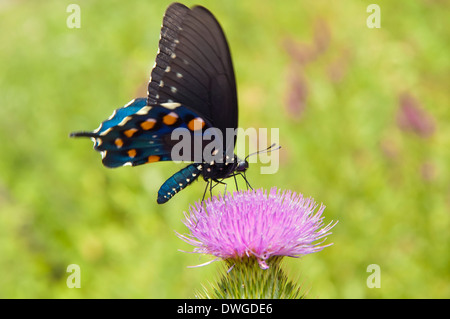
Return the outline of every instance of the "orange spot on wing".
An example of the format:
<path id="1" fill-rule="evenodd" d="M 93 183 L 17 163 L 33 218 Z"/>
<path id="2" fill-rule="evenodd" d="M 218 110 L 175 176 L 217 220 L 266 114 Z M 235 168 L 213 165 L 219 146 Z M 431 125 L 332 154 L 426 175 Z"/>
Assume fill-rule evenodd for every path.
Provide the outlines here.
<path id="1" fill-rule="evenodd" d="M 189 120 L 188 126 L 189 130 L 193 131 L 202 129 L 205 125 L 205 123 L 202 118 L 196 117 L 198 118 L 195 118 L 190 121 Z"/>
<path id="2" fill-rule="evenodd" d="M 152 129 L 157 121 L 154 119 L 147 119 L 147 120 L 141 123 L 140 125 L 143 130 L 148 130 Z"/>
<path id="3" fill-rule="evenodd" d="M 147 163 L 159 162 L 158 161 L 160 160 L 160 156 L 154 155 L 150 155 L 148 158 Z"/>
<path id="4" fill-rule="evenodd" d="M 167 125 L 171 125 L 175 124 L 178 119 L 178 115 L 176 113 L 172 112 L 163 117 L 163 123 Z"/>
<path id="5" fill-rule="evenodd" d="M 117 147 L 120 148 L 124 145 L 122 144 L 124 144 L 122 139 L 120 138 L 116 138 L 114 142 Z"/>
<path id="6" fill-rule="evenodd" d="M 130 149 L 129 151 L 128 149 L 128 153 L 127 151 L 129 157 L 133 158 L 137 155 L 137 151 L 134 149 Z"/>
<path id="7" fill-rule="evenodd" d="M 124 130 L 124 135 L 128 137 L 129 138 L 130 138 L 139 130 L 135 128 L 130 128 L 132 129 L 129 129 L 125 131 Z"/>

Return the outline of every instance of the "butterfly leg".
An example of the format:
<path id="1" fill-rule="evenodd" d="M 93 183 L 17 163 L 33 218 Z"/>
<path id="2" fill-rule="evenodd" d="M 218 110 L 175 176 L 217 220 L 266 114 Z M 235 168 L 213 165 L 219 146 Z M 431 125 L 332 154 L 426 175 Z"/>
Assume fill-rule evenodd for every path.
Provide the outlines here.
<path id="1" fill-rule="evenodd" d="M 217 183 L 213 185 L 213 180 L 209 180 L 210 179 L 206 180 L 207 183 L 205 189 L 202 199 L 203 202 L 204 200 L 208 189 L 209 187 L 210 196 L 212 199 L 212 192 L 213 188 L 214 188 L 220 183 L 225 184 L 216 180 L 214 180 Z"/>
<path id="2" fill-rule="evenodd" d="M 225 185 L 223 194 L 225 195 L 227 192 L 227 183 L 224 183 L 223 180 L 225 179 L 223 179 L 219 181 L 217 179 L 217 184 L 215 185 L 221 184 Z"/>
<path id="3" fill-rule="evenodd" d="M 236 174 L 233 174 L 234 179 L 237 192 L 239 190 L 237 181 L 236 176 Z"/>
<path id="4" fill-rule="evenodd" d="M 227 184 L 225 183 L 224 196 L 227 192 Z"/>
<path id="5" fill-rule="evenodd" d="M 224 178 L 220 180 L 216 179 L 213 179 L 215 180 L 213 181 L 217 183 L 215 185 L 211 187 L 211 189 L 215 187 L 220 184 L 225 185 L 224 194 L 226 194 L 227 188 L 227 183 L 226 183 L 222 181 L 226 178 Z"/>
<path id="6" fill-rule="evenodd" d="M 207 180 L 206 183 L 206 185 L 204 193 L 202 198 L 202 202 L 204 201 L 208 187 L 210 184 L 211 183 L 210 180 Z"/>
<path id="7" fill-rule="evenodd" d="M 247 188 L 247 190 L 250 189 L 254 190 L 253 189 L 253 188 L 248 181 L 246 177 L 245 173 L 240 172 L 238 173 L 234 173 L 234 174 L 229 176 L 229 177 L 233 176 L 235 180 L 236 188 L 238 191 L 238 186 L 236 176 L 239 175 L 243 178 L 246 184 Z"/>
<path id="8" fill-rule="evenodd" d="M 246 177 L 245 173 L 240 173 L 240 174 L 243 178 L 245 180 L 247 187 L 247 191 L 250 187 L 251 190 L 253 190 L 253 188 L 248 181 Z"/>
<path id="9" fill-rule="evenodd" d="M 212 180 L 209 185 L 210 186 L 209 189 L 210 194 L 210 198 L 212 198 L 212 190 L 217 184 L 213 186 L 212 184 Z"/>

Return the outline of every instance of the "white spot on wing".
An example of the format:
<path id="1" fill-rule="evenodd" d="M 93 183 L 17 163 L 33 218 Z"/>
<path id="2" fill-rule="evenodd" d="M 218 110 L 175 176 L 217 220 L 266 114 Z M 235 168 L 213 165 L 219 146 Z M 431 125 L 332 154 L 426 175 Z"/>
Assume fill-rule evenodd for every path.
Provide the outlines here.
<path id="1" fill-rule="evenodd" d="M 162 104 L 159 104 L 165 108 L 172 110 L 177 108 L 182 105 L 179 103 L 169 102 L 167 103 L 160 103 Z"/>
<path id="2" fill-rule="evenodd" d="M 148 114 L 148 112 L 153 108 L 150 106 L 146 106 L 142 107 L 137 113 L 136 111 L 136 115 L 144 115 Z"/>
<path id="3" fill-rule="evenodd" d="M 107 119 L 110 120 L 116 115 L 117 111 L 118 110 L 114 110 L 110 117 Z M 128 104 L 124 107 L 126 107 L 130 104 Z"/>
<path id="4" fill-rule="evenodd" d="M 132 100 L 125 105 L 124 107 L 127 107 L 134 103 L 136 99 L 134 99 Z M 115 115 L 115 112 L 112 114 Z"/>
<path id="5" fill-rule="evenodd" d="M 93 133 L 97 133 L 101 130 L 103 123 L 101 123 L 98 128 L 93 131 Z"/>
<path id="6" fill-rule="evenodd" d="M 124 118 L 118 125 L 119 126 L 124 126 L 127 122 L 131 120 L 131 116 L 128 116 Z M 102 133 L 101 135 L 103 135 Z"/>
<path id="7" fill-rule="evenodd" d="M 112 129 L 113 128 L 108 128 L 108 129 L 101 133 L 100 136 L 104 136 L 108 134 Z"/>

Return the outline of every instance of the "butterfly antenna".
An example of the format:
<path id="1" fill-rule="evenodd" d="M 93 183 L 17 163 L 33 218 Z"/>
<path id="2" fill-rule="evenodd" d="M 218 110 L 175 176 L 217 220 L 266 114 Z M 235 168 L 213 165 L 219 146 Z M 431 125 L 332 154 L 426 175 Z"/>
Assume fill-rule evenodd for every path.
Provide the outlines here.
<path id="1" fill-rule="evenodd" d="M 254 155 L 259 154 L 267 153 L 278 150 L 282 147 L 280 146 L 273 148 L 276 146 L 276 142 L 271 145 L 263 150 L 259 150 L 246 156 L 244 161 L 246 162 L 249 157 Z M 245 181 L 247 186 L 247 189 L 250 189 L 249 188 L 253 190 L 253 188 L 250 184 L 246 176 L 246 172 L 245 171 L 243 172 L 239 172 L 239 175 L 241 175 Z M 234 175 L 236 186 L 237 190 L 238 188 L 238 187 L 235 175 Z"/>
<path id="2" fill-rule="evenodd" d="M 274 148 L 272 148 L 276 146 L 276 143 L 274 143 L 267 148 L 263 150 L 259 150 L 246 156 L 245 159 L 245 161 L 251 156 L 258 154 L 269 153 L 273 151 L 275 151 L 281 149 L 281 148 L 280 144 L 278 147 Z"/>

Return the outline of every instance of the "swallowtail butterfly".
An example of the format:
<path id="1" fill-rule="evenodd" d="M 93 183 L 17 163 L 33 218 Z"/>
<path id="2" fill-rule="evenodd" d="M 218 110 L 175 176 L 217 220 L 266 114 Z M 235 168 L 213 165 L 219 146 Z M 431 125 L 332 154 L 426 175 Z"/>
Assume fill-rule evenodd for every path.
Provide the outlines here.
<path id="1" fill-rule="evenodd" d="M 101 152 L 103 164 L 107 167 L 133 166 L 161 161 L 174 161 L 173 152 L 180 141 L 172 136 L 176 129 L 184 129 L 192 138 L 191 149 L 185 149 L 176 154 L 182 159 L 193 162 L 170 177 L 161 187 L 158 193 L 157 202 L 161 204 L 166 202 L 178 192 L 190 184 L 201 175 L 212 189 L 212 182 L 221 183 L 223 179 L 238 175 L 243 175 L 248 167 L 248 161 L 239 159 L 234 153 L 235 135 L 231 138 L 225 138 L 228 129 L 234 132 L 238 124 L 238 109 L 235 77 L 229 48 L 222 28 L 211 12 L 200 6 L 189 8 L 179 3 L 173 3 L 167 9 L 164 15 L 156 61 L 151 73 L 147 98 L 135 98 L 123 107 L 118 109 L 93 132 L 72 132 L 71 137 L 90 137 L 93 141 L 95 150 Z M 200 149 L 200 155 L 194 151 Z"/>

